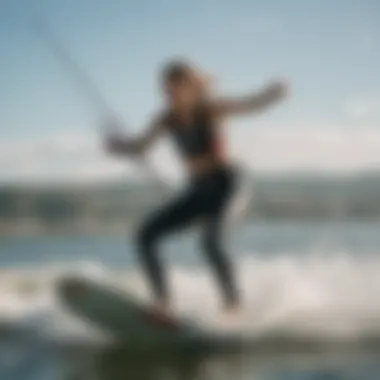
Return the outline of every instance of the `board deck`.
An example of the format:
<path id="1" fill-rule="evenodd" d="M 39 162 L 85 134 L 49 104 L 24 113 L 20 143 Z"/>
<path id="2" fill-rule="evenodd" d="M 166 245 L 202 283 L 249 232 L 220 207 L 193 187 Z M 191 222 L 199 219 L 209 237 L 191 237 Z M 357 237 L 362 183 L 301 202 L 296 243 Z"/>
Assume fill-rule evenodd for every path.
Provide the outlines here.
<path id="1" fill-rule="evenodd" d="M 187 321 L 183 318 L 175 316 L 169 317 L 157 315 L 150 307 L 131 295 L 115 287 L 82 277 L 68 277 L 61 280 L 57 288 L 58 295 L 65 306 L 69 308 L 71 312 L 102 329 L 111 333 L 122 342 L 137 348 L 161 349 L 174 347 L 187 349 L 215 351 L 237 344 L 237 338 L 208 332 L 200 327 L 194 322 Z"/>

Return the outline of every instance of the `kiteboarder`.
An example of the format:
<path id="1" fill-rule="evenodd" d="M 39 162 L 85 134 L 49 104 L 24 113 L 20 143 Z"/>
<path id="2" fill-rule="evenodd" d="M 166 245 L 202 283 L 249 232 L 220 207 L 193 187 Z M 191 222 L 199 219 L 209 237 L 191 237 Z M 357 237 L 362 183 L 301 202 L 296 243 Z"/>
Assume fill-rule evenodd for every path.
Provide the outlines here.
<path id="1" fill-rule="evenodd" d="M 282 81 L 273 81 L 261 90 L 241 97 L 224 98 L 213 95 L 210 90 L 211 82 L 196 66 L 184 60 L 176 60 L 168 63 L 163 69 L 161 83 L 165 95 L 166 107 L 155 116 L 146 132 L 138 138 L 130 138 L 114 133 L 108 135 L 106 139 L 106 147 L 109 152 L 116 155 L 143 155 L 159 137 L 165 134 L 171 137 L 179 150 L 189 174 L 189 183 L 184 191 L 153 212 L 140 227 L 136 236 L 136 244 L 140 258 L 154 295 L 156 309 L 166 313 L 170 308 L 170 295 L 162 262 L 157 247 L 161 239 L 194 223 L 198 223 L 202 230 L 202 243 L 203 251 L 209 261 L 221 291 L 224 309 L 229 312 L 239 310 L 241 303 L 241 297 L 239 293 L 236 278 L 223 241 L 224 227 L 229 218 L 231 207 L 239 193 L 240 169 L 228 159 L 226 152 L 226 142 L 223 136 L 223 123 L 227 117 L 252 113 L 266 109 L 283 99 L 287 93 L 287 84 Z"/>

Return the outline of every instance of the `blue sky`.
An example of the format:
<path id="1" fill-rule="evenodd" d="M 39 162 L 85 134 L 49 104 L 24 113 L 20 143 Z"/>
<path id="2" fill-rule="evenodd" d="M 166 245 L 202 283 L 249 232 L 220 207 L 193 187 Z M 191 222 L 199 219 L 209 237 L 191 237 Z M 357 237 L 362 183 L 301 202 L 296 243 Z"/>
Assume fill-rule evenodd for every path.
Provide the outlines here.
<path id="1" fill-rule="evenodd" d="M 376 140 L 380 120 L 380 3 L 375 0 L 296 1 L 268 0 L 75 0 L 41 0 L 19 1 L 3 0 L 0 5 L 0 145 L 8 149 L 7 154 L 0 158 L 0 176 L 6 178 L 11 170 L 4 160 L 12 161 L 17 172 L 17 155 L 22 153 L 26 143 L 34 153 L 51 138 L 56 140 L 58 151 L 62 135 L 66 137 L 66 145 L 87 139 L 94 133 L 96 114 L 61 65 L 31 28 L 30 19 L 32 9 L 41 13 L 87 71 L 95 79 L 111 103 L 133 129 L 139 130 L 159 104 L 158 71 L 162 63 L 174 56 L 187 56 L 216 77 L 218 90 L 227 93 L 237 94 L 252 90 L 274 77 L 286 77 L 292 85 L 292 96 L 284 105 L 256 120 L 245 120 L 240 124 L 240 141 L 246 129 L 250 137 L 281 130 L 274 144 L 282 144 L 277 139 L 287 131 L 291 137 L 298 131 L 305 136 L 305 144 L 312 144 L 317 132 L 331 143 L 339 132 L 339 139 L 349 138 L 348 146 L 352 141 L 352 133 L 360 133 L 364 143 L 363 150 L 368 152 L 368 144 Z M 366 157 L 369 165 L 380 163 L 380 157 Z M 32 150 L 32 141 L 40 141 Z M 265 140 L 270 145 L 272 140 L 265 136 Z M 65 148 L 61 155 L 70 153 Z M 40 162 L 44 155 L 39 153 Z"/>

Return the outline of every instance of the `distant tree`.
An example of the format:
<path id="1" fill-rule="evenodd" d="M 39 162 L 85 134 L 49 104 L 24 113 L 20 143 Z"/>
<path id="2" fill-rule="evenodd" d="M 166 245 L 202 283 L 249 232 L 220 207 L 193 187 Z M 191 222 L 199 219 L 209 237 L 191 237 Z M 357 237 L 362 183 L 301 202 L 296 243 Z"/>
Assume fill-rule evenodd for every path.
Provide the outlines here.
<path id="1" fill-rule="evenodd" d="M 371 202 L 371 200 L 362 200 L 354 202 L 348 206 L 348 213 L 350 217 L 365 218 L 379 218 L 380 216 L 379 211 L 379 207 L 377 202 Z"/>
<path id="2" fill-rule="evenodd" d="M 80 203 L 76 200 L 64 195 L 58 194 L 47 194 L 49 195 L 42 196 L 36 199 L 34 203 L 34 212 L 37 217 L 46 225 L 52 228 L 57 227 L 75 219 L 80 213 L 82 208 Z"/>
<path id="3" fill-rule="evenodd" d="M 1 188 L 0 191 L 0 218 L 13 218 L 17 216 L 19 207 L 19 199 L 18 195 L 14 189 L 10 188 Z"/>

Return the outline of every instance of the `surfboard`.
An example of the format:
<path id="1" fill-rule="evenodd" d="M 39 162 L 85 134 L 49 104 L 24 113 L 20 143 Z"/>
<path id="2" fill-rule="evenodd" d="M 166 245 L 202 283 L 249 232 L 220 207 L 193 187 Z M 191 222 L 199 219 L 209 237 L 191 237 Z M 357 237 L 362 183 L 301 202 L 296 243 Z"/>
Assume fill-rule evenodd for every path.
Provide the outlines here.
<path id="1" fill-rule="evenodd" d="M 239 338 L 208 331 L 191 321 L 179 316 L 165 316 L 157 314 L 153 309 L 136 297 L 113 286 L 84 277 L 72 276 L 60 280 L 57 286 L 58 297 L 69 310 L 76 315 L 101 329 L 111 333 L 114 337 L 130 347 L 137 349 L 162 350 L 167 349 L 180 349 L 213 352 L 229 349 L 236 349 L 239 344 Z"/>

